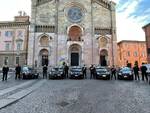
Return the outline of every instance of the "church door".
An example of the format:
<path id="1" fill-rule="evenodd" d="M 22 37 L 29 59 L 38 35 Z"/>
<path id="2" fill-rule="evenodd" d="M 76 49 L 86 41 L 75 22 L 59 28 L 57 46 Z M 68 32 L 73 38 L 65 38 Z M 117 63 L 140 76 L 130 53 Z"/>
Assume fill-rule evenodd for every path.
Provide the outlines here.
<path id="1" fill-rule="evenodd" d="M 101 55 L 100 58 L 100 62 L 101 66 L 107 66 L 106 60 L 105 56 Z"/>
<path id="2" fill-rule="evenodd" d="M 48 55 L 42 55 L 42 66 L 46 65 L 47 67 L 48 65 Z"/>
<path id="3" fill-rule="evenodd" d="M 79 64 L 79 53 L 71 53 L 71 66 L 78 66 Z"/>

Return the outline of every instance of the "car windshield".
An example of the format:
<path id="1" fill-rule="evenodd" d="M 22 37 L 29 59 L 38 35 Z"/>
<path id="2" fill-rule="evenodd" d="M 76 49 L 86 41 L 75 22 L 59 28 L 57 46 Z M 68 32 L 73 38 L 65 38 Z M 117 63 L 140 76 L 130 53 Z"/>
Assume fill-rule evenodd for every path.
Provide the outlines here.
<path id="1" fill-rule="evenodd" d="M 22 70 L 26 72 L 28 72 L 32 70 L 31 68 L 27 67 L 23 67 L 23 69 Z"/>
<path id="2" fill-rule="evenodd" d="M 107 69 L 105 68 L 96 68 L 96 71 L 105 72 L 107 72 Z"/>
<path id="3" fill-rule="evenodd" d="M 72 68 L 71 71 L 78 71 L 78 72 L 83 70 L 81 69 L 83 68 Z"/>
<path id="4" fill-rule="evenodd" d="M 130 72 L 132 70 L 130 68 L 126 67 L 123 68 L 119 71 L 126 72 Z"/>
<path id="5" fill-rule="evenodd" d="M 63 71 L 63 68 L 52 68 L 52 71 Z"/>

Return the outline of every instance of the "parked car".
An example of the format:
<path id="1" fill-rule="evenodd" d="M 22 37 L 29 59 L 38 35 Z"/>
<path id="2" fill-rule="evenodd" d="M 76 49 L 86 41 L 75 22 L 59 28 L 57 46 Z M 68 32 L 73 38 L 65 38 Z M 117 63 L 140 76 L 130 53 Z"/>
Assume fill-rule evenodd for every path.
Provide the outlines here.
<path id="1" fill-rule="evenodd" d="M 25 66 L 23 67 L 22 68 L 22 78 L 25 79 L 38 79 L 39 77 L 39 73 L 37 72 L 38 71 L 30 67 L 26 66 Z"/>
<path id="2" fill-rule="evenodd" d="M 124 79 L 133 80 L 133 70 L 131 68 L 127 67 L 123 67 L 118 71 L 117 75 L 118 79 Z"/>
<path id="3" fill-rule="evenodd" d="M 84 79 L 83 72 L 82 71 L 82 67 L 80 66 L 74 66 L 70 68 L 70 78 L 73 79 Z"/>
<path id="4" fill-rule="evenodd" d="M 63 79 L 64 77 L 64 72 L 62 67 L 52 67 L 49 72 L 49 79 Z"/>
<path id="5" fill-rule="evenodd" d="M 96 77 L 96 79 L 110 79 L 110 71 L 107 67 L 103 67 L 100 66 L 96 67 L 96 73 L 95 71 Z"/>
<path id="6" fill-rule="evenodd" d="M 145 67 L 146 65 L 147 71 L 146 71 L 148 75 L 149 77 L 150 75 L 150 64 L 144 64 Z"/>

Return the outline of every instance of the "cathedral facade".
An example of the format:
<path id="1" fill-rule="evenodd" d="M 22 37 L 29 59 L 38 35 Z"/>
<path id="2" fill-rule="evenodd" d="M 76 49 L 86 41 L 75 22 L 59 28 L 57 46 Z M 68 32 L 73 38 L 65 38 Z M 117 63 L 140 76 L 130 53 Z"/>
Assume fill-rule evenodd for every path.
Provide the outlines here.
<path id="1" fill-rule="evenodd" d="M 117 45 L 116 30 L 115 7 L 115 3 L 109 0 L 32 0 L 31 15 L 31 20 L 29 37 L 28 48 L 28 65 L 39 67 L 44 65 L 53 66 L 60 65 L 64 62 L 71 66 L 76 66 L 86 64 L 86 65 L 95 64 L 99 64 L 105 66 L 117 65 Z"/>

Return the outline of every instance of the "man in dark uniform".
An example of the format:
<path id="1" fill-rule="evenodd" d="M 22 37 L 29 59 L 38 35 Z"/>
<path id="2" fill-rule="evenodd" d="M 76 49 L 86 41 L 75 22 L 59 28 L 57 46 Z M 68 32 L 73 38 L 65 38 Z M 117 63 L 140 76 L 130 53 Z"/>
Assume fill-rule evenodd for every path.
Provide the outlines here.
<path id="1" fill-rule="evenodd" d="M 143 82 L 145 77 L 147 82 L 148 82 L 148 77 L 146 71 L 147 71 L 147 67 L 143 65 L 145 64 L 143 62 L 141 67 L 142 79 Z"/>
<path id="2" fill-rule="evenodd" d="M 111 69 L 111 79 L 112 81 L 113 75 L 116 81 L 116 69 L 113 64 L 113 67 Z"/>
<path id="3" fill-rule="evenodd" d="M 68 78 L 68 72 L 69 68 L 67 64 L 65 64 L 64 70 L 65 78 Z"/>
<path id="4" fill-rule="evenodd" d="M 95 78 L 95 68 L 92 64 L 90 67 L 90 71 L 91 75 L 90 73 L 90 79 Z"/>
<path id="5" fill-rule="evenodd" d="M 5 65 L 4 65 L 2 69 L 3 75 L 2 81 L 5 81 L 3 80 L 7 81 L 7 77 L 9 69 L 9 67 Z"/>
<path id="6" fill-rule="evenodd" d="M 21 66 L 18 64 L 17 64 L 15 69 L 16 73 L 14 74 L 16 74 L 15 79 L 18 79 L 16 78 L 20 79 L 21 77 L 20 73 L 21 75 Z"/>
<path id="7" fill-rule="evenodd" d="M 47 79 L 47 66 L 45 64 L 43 67 L 43 78 L 46 77 Z"/>
<path id="8" fill-rule="evenodd" d="M 138 80 L 140 80 L 139 75 L 139 69 L 138 65 L 134 65 L 133 69 L 135 77 L 135 79 L 136 81 L 138 77 Z"/>
<path id="9" fill-rule="evenodd" d="M 86 67 L 85 64 L 82 68 L 82 70 L 84 78 L 87 78 L 86 71 Z"/>

